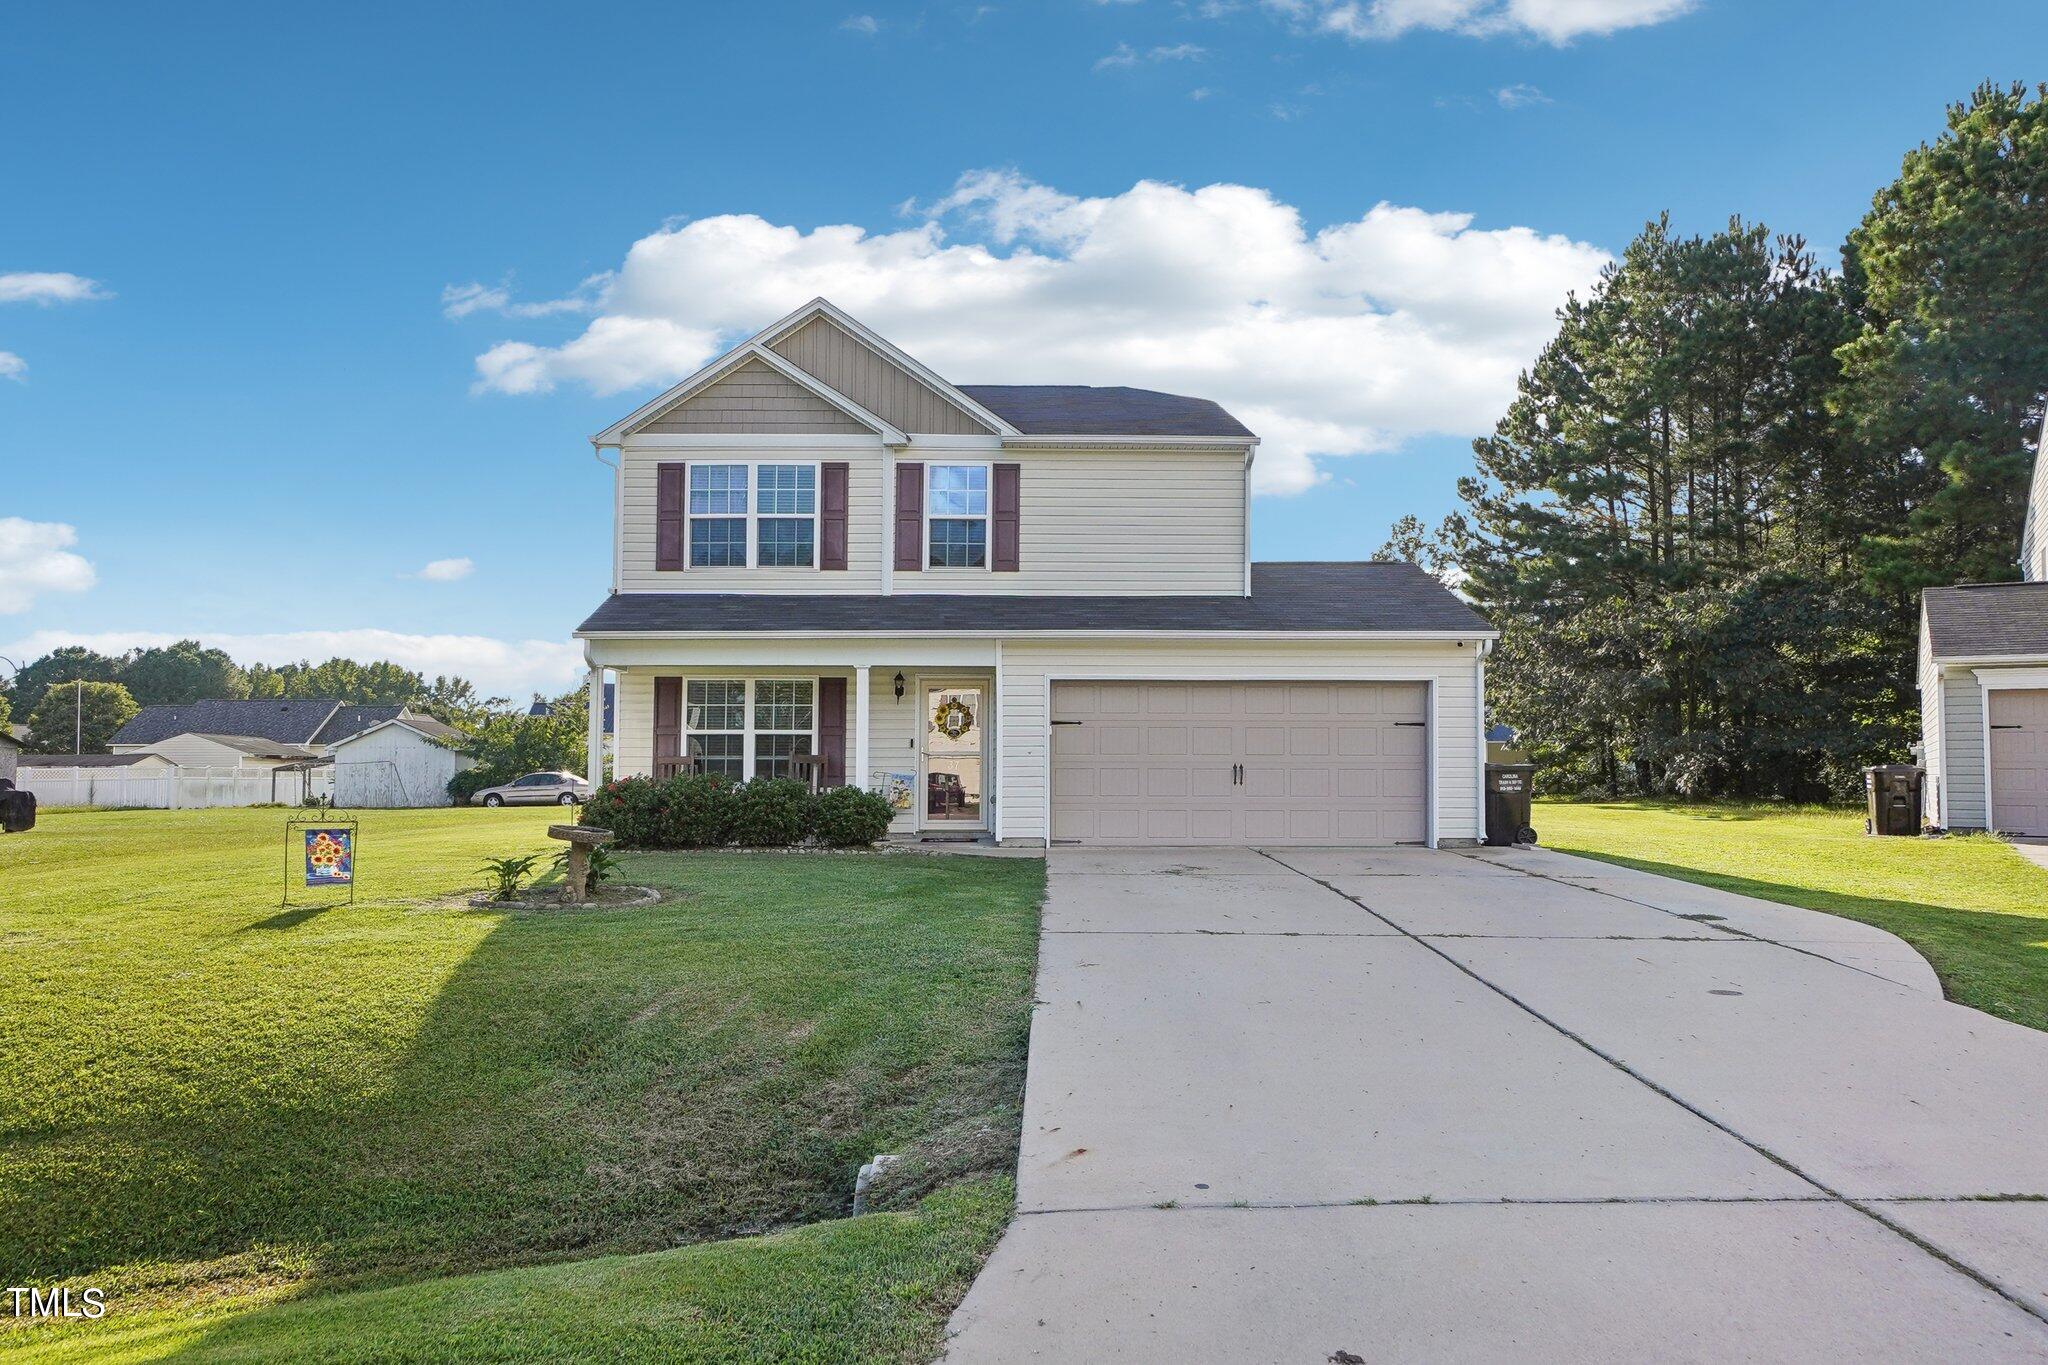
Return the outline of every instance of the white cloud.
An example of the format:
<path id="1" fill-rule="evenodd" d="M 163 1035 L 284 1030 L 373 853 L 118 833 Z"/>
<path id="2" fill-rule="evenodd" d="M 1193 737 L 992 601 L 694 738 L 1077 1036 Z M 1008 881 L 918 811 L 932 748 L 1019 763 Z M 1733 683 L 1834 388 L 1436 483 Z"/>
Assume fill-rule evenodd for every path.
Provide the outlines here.
<path id="1" fill-rule="evenodd" d="M 16 353 L 0 350 L 0 377 L 20 381 L 27 373 L 27 365 L 24 359 Z"/>
<path id="2" fill-rule="evenodd" d="M 1206 49 L 1191 43 L 1155 46 L 1141 53 L 1127 43 L 1119 42 L 1114 50 L 1094 63 L 1093 68 L 1097 73 L 1109 70 L 1131 68 L 1143 63 L 1160 63 L 1178 61 L 1199 61 L 1206 57 Z"/>
<path id="3" fill-rule="evenodd" d="M 535 691 L 556 695 L 583 678 L 582 649 L 576 643 L 538 640 L 502 640 L 486 636 L 409 634 L 377 629 L 338 630 L 243 634 L 202 631 L 113 631 L 86 633 L 52 630 L 36 631 L 9 644 L 1 653 L 24 662 L 66 645 L 80 645 L 108 654 L 195 638 L 205 646 L 220 648 L 241 664 L 282 664 L 304 660 L 319 662 L 337 656 L 365 661 L 388 660 L 428 676 L 457 675 L 470 679 L 486 693 L 521 698 Z"/>
<path id="4" fill-rule="evenodd" d="M 1198 87 L 1188 92 L 1187 98 L 1194 102 L 1206 101 L 1214 95 L 1215 91 L 1210 87 Z"/>
<path id="5" fill-rule="evenodd" d="M 432 582 L 453 582 L 467 577 L 473 572 L 474 566 L 473 560 L 467 557 L 452 557 L 430 561 L 409 577 Z"/>
<path id="6" fill-rule="evenodd" d="M 879 32 L 880 23 L 874 16 L 866 14 L 850 15 L 839 24 L 840 29 L 866 36 L 874 36 Z"/>
<path id="7" fill-rule="evenodd" d="M 1528 83 L 1516 83 L 1494 91 L 1496 101 L 1502 108 L 1511 110 L 1553 103 L 1552 99 L 1539 88 Z"/>
<path id="8" fill-rule="evenodd" d="M 1693 8 L 1694 0 L 1261 0 L 1267 10 L 1300 27 L 1361 41 L 1393 39 L 1416 29 L 1453 32 L 1480 37 L 1507 34 L 1535 37 L 1559 46 L 1581 36 L 1603 36 L 1627 28 L 1652 25 L 1678 17 Z"/>
<path id="9" fill-rule="evenodd" d="M 0 517 L 0 614 L 17 614 L 28 610 L 42 593 L 83 591 L 92 587 L 97 578 L 90 562 L 70 549 L 77 541 L 76 528 L 64 523 L 30 521 L 16 517 Z"/>
<path id="10" fill-rule="evenodd" d="M 0 274 L 0 303 L 32 302 L 43 305 L 98 300 L 113 297 L 97 281 L 66 272 L 17 272 Z"/>
<path id="11" fill-rule="evenodd" d="M 509 283 L 489 287 L 476 282 L 444 286 L 441 296 L 444 316 L 452 320 L 459 320 L 476 313 L 487 312 L 518 318 L 534 318 L 566 313 L 590 312 L 600 306 L 610 279 L 609 272 L 586 277 L 571 293 L 560 298 L 533 302 L 514 302 Z"/>
<path id="12" fill-rule="evenodd" d="M 1391 450 L 1413 435 L 1485 433 L 1511 399 L 1517 376 L 1554 331 L 1554 312 L 1570 290 L 1588 288 L 1609 256 L 1596 246 L 1524 227 L 1475 228 L 1470 216 L 1378 203 L 1355 218 L 1311 230 L 1295 208 L 1256 187 L 1216 183 L 1195 190 L 1146 180 L 1119 194 L 1081 199 L 1002 170 L 967 174 L 915 224 L 890 233 L 837 224 L 803 230 L 742 213 L 668 224 L 631 245 L 596 320 L 561 347 L 505 341 L 478 357 L 479 388 L 526 394 L 578 382 L 601 394 L 677 380 L 735 340 L 813 296 L 825 295 L 957 382 L 1130 384 L 1218 398 L 1264 438 L 1254 477 L 1260 492 L 1297 493 L 1320 480 L 1315 459 Z M 980 239 L 951 241 L 948 225 Z"/>

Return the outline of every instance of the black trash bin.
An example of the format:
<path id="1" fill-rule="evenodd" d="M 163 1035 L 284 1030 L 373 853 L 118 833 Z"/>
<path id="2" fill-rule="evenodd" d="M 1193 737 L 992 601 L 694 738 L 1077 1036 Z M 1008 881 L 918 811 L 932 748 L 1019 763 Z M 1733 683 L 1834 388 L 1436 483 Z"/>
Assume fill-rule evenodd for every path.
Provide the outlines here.
<path id="1" fill-rule="evenodd" d="M 1536 842 L 1536 833 L 1531 824 L 1531 805 L 1534 769 L 1532 764 L 1487 764 L 1485 790 L 1486 843 L 1490 846 L 1506 846 Z"/>
<path id="2" fill-rule="evenodd" d="M 23 832 L 33 828 L 36 819 L 37 801 L 33 793 L 16 789 L 10 780 L 0 778 L 0 833 Z"/>
<path id="3" fill-rule="evenodd" d="M 1868 807 L 1865 833 L 1882 836 L 1917 836 L 1921 829 L 1923 769 L 1909 764 L 1888 764 L 1864 768 Z"/>

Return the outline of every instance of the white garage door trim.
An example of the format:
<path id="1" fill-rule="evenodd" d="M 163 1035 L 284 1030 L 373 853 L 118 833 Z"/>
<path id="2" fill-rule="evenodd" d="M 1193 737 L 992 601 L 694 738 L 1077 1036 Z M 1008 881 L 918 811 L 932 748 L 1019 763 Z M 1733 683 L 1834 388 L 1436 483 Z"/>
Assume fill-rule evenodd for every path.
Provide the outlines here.
<path id="1" fill-rule="evenodd" d="M 1435 674 L 1393 670 L 1352 670 L 1307 676 L 1290 672 L 1203 669 L 1145 672 L 1053 672 L 1045 675 L 1042 714 L 1045 718 L 1042 815 L 1048 848 L 1052 842 L 1054 796 L 1052 728 L 1054 690 L 1058 682 L 1180 682 L 1303 683 L 1403 683 L 1424 685 L 1426 694 L 1425 789 L 1425 847 L 1437 848 L 1439 821 L 1439 752 L 1438 678 Z"/>
<path id="2" fill-rule="evenodd" d="M 1991 693 L 2001 690 L 2048 690 L 2048 668 L 1974 669 L 1980 688 L 1980 752 L 1983 777 L 1984 829 L 1995 832 L 1998 828 L 1994 803 L 1994 777 L 1991 740 Z M 1946 767 L 1948 756 L 1944 749 L 1943 762 Z"/>

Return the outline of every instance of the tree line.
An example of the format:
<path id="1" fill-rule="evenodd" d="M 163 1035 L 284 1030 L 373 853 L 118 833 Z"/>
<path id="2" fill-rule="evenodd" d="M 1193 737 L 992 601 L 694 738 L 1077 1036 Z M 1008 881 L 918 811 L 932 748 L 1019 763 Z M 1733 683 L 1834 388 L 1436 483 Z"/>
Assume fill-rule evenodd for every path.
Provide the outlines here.
<path id="1" fill-rule="evenodd" d="M 1420 563 L 1452 580 L 1503 632 L 1489 676 L 1491 708 L 1545 764 L 1551 789 L 1824 799 L 1855 790 L 1863 763 L 1902 758 L 1918 728 L 1915 668 L 1919 591 L 1932 585 L 2017 578 L 2019 538 L 2048 383 L 2048 87 L 1984 86 L 1950 110 L 1941 136 L 1911 151 L 1827 270 L 1803 240 L 1739 218 L 1712 235 L 1680 236 L 1665 217 L 1651 222 L 1584 298 L 1574 297 L 1491 435 L 1474 443 L 1477 473 L 1459 482 L 1463 510 L 1432 530 L 1405 517 L 1380 553 Z"/>
<path id="2" fill-rule="evenodd" d="M 23 665 L 0 694 L 0 727 L 23 724 L 31 751 L 49 753 L 104 753 L 113 735 L 145 705 L 188 703 L 207 699 L 326 698 L 357 705 L 404 705 L 463 731 L 466 751 L 478 759 L 476 785 L 487 785 L 535 769 L 583 770 L 586 742 L 587 698 L 580 688 L 547 700 L 547 715 L 527 715 L 528 706 L 482 693 L 469 679 L 450 675 L 427 676 L 390 661 L 364 662 L 338 657 L 319 663 L 241 666 L 219 649 L 183 640 L 111 656 L 80 646 L 66 646 Z"/>

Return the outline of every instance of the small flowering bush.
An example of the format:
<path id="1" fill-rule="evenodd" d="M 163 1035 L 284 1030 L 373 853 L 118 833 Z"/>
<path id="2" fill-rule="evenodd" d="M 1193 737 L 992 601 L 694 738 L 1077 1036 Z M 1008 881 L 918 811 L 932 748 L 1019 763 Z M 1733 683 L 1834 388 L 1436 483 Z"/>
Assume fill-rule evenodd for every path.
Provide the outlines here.
<path id="1" fill-rule="evenodd" d="M 806 841 L 812 832 L 815 798 L 807 783 L 789 779 L 753 779 L 736 790 L 732 836 L 733 842 L 750 847 L 777 847 L 794 845 Z"/>

